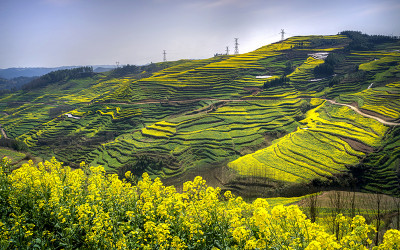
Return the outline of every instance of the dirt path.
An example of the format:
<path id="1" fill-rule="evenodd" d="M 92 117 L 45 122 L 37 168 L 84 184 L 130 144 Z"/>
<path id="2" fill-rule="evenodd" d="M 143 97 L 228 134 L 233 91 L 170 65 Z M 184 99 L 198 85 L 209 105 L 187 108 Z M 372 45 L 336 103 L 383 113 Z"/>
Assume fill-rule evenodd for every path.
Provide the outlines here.
<path id="1" fill-rule="evenodd" d="M 0 128 L 2 136 L 6 139 L 8 139 L 8 138 L 3 128 Z"/>
<path id="2" fill-rule="evenodd" d="M 332 104 L 344 106 L 346 106 L 350 108 L 359 114 L 365 117 L 371 118 L 376 120 L 382 123 L 383 124 L 391 126 L 400 126 L 400 123 L 393 122 L 389 122 L 380 118 L 363 112 L 356 107 L 349 104 L 339 103 L 333 100 L 325 99 L 323 100 L 325 100 Z"/>

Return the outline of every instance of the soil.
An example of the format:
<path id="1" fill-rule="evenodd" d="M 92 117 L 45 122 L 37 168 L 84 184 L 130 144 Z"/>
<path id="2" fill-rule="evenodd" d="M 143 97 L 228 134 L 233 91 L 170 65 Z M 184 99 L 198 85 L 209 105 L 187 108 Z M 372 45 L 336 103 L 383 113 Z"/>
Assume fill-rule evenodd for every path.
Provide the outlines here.
<path id="1" fill-rule="evenodd" d="M 340 139 L 348 143 L 354 150 L 366 153 L 372 153 L 374 149 L 371 147 L 358 141 L 354 140 L 344 137 L 340 137 Z"/>
<path id="2" fill-rule="evenodd" d="M 245 88 L 244 89 L 244 90 L 249 92 L 250 94 L 254 96 L 258 94 L 258 93 L 262 91 L 262 88 L 254 87 L 247 87 Z"/>
<path id="3" fill-rule="evenodd" d="M 8 139 L 8 138 L 3 128 L 0 129 L 1 131 L 2 136 L 6 139 Z"/>

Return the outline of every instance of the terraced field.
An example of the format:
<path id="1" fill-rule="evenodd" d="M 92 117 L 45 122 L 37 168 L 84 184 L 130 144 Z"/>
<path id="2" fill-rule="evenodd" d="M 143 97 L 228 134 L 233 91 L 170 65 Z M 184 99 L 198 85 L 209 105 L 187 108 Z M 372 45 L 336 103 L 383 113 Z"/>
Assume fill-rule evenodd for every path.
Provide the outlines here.
<path id="1" fill-rule="evenodd" d="M 286 101 L 236 101 L 219 103 L 220 107 L 210 112 L 205 111 L 197 113 L 189 112 L 178 117 L 174 117 L 148 125 L 140 130 L 130 134 L 125 134 L 118 137 L 113 141 L 102 145 L 102 149 L 95 152 L 93 164 L 101 164 L 107 167 L 119 168 L 127 164 L 133 151 L 138 154 L 146 152 L 156 152 L 173 157 L 181 166 L 185 166 L 185 170 L 196 167 L 221 162 L 238 157 L 242 153 L 269 143 L 265 138 L 266 134 L 276 131 L 294 130 L 298 124 L 292 117 L 302 113 L 300 108 L 304 100 L 297 99 Z M 163 171 L 163 177 L 181 173 L 167 167 Z M 152 171 L 150 168 L 145 171 Z M 123 149 L 131 149 L 131 151 Z"/>
<path id="2" fill-rule="evenodd" d="M 361 108 L 363 111 L 378 115 L 384 119 L 390 121 L 397 121 L 400 117 L 400 82 L 394 82 L 383 87 L 371 88 L 354 94 L 348 95 L 342 95 L 339 100 L 343 102 L 350 103 L 355 102 L 359 108 Z"/>
<path id="3" fill-rule="evenodd" d="M 390 130 L 388 134 L 385 137 L 383 142 L 384 144 L 380 150 L 367 156 L 360 166 L 364 171 L 362 176 L 364 189 L 371 192 L 375 192 L 393 194 L 399 194 L 400 186 L 398 178 L 398 172 L 400 161 L 400 126 Z"/>
<path id="4" fill-rule="evenodd" d="M 62 81 L 34 91 L 18 92 L 0 97 L 0 124 L 9 137 L 24 142 L 33 154 L 45 158 L 53 156 L 77 168 L 82 160 L 92 165 L 101 164 L 109 171 L 121 174 L 128 170 L 137 175 L 147 171 L 154 177 L 159 176 L 169 183 L 178 185 L 195 174 L 202 174 L 210 183 L 241 192 L 236 184 L 238 179 L 248 179 L 247 185 L 258 185 L 270 188 L 311 182 L 316 179 L 323 181 L 349 172 L 351 168 L 362 166 L 369 170 L 362 173 L 360 178 L 369 182 L 362 187 L 374 191 L 381 183 L 376 177 L 387 180 L 389 184 L 383 187 L 385 192 L 396 193 L 398 183 L 399 141 L 397 125 L 400 118 L 400 60 L 400 43 L 397 39 L 376 44 L 375 48 L 368 51 L 349 50 L 352 39 L 344 35 L 295 37 L 262 47 L 252 52 L 233 56 L 221 56 L 200 60 L 182 60 L 149 65 L 153 73 L 142 71 L 117 77 L 115 72 L 97 74 L 89 78 Z M 314 73 L 316 68 L 325 64 L 330 54 L 341 58 L 334 63 L 332 75 L 318 76 Z M 390 122 L 385 125 L 374 117 Z"/>
<path id="5" fill-rule="evenodd" d="M 283 73 L 287 57 L 285 54 L 289 49 L 291 60 L 296 65 L 300 65 L 309 57 L 310 51 L 303 49 L 307 47 L 313 48 L 310 41 L 317 40 L 332 42 L 338 45 L 345 44 L 347 40 L 345 36 L 312 36 L 310 37 L 294 37 L 279 43 L 268 45 L 252 52 L 235 56 L 226 57 L 226 56 L 198 61 L 191 63 L 184 63 L 170 69 L 163 70 L 149 78 L 139 80 L 123 87 L 108 98 L 114 101 L 127 102 L 133 102 L 139 100 L 153 99 L 162 100 L 181 100 L 191 98 L 204 98 L 204 96 L 221 99 L 229 99 L 238 97 L 249 94 L 249 88 L 261 88 L 266 80 L 255 77 L 266 75 L 279 75 Z M 302 66 L 296 71 L 301 72 L 311 67 Z M 194 69 L 194 65 L 202 65 Z M 305 63 L 306 65 L 311 64 L 311 58 L 309 63 Z M 181 70 L 178 73 L 176 69 Z"/>
<path id="6" fill-rule="evenodd" d="M 11 159 L 11 164 L 16 164 L 23 160 L 26 156 L 24 153 L 12 150 L 5 148 L 0 148 L 0 157 L 2 158 L 6 156 L 7 156 L 10 161 Z"/>
<path id="7" fill-rule="evenodd" d="M 342 172 L 347 171 L 346 166 L 357 164 L 362 157 L 364 157 L 366 152 L 362 148 L 358 148 L 353 144 L 360 143 L 371 147 L 378 146 L 387 129 L 388 128 L 373 119 L 365 118 L 346 107 L 335 106 L 325 102 L 307 113 L 307 118 L 301 121 L 302 126 L 299 126 L 295 132 L 289 134 L 278 140 L 271 146 L 260 150 L 252 154 L 247 155 L 229 163 L 228 166 L 234 169 L 243 175 L 251 175 L 289 182 L 308 182 L 316 178 L 322 179 L 328 176 Z"/>

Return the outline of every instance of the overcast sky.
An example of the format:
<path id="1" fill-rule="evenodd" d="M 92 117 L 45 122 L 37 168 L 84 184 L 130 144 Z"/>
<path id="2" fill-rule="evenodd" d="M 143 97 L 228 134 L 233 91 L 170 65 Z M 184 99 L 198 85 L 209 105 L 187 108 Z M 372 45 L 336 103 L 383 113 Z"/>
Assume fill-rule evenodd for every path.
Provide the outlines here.
<path id="1" fill-rule="evenodd" d="M 239 53 L 247 52 L 280 39 L 280 30 L 285 29 L 287 36 L 319 34 L 336 34 L 343 30 L 357 30 L 370 34 L 400 35 L 400 0 L 233 0 L 0 0 L 0 68 L 17 67 L 51 67 L 55 66 L 115 64 L 118 60 L 121 64 L 143 64 L 162 61 L 163 57 L 162 52 L 166 50 L 168 60 L 209 58 L 218 52 L 223 53 L 227 45 L 233 53 L 235 36 L 239 38 Z"/>

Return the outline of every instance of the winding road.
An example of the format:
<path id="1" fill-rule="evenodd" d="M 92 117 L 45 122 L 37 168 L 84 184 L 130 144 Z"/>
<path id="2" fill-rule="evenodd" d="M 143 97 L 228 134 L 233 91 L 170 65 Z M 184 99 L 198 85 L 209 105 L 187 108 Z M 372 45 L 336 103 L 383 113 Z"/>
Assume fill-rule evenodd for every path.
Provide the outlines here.
<path id="1" fill-rule="evenodd" d="M 3 128 L 0 128 L 2 136 L 6 139 L 8 139 L 8 138 Z"/>
<path id="2" fill-rule="evenodd" d="M 389 122 L 378 117 L 368 114 L 365 113 L 360 110 L 356 107 L 349 104 L 339 103 L 333 100 L 326 99 L 322 99 L 325 100 L 332 104 L 337 105 L 346 106 L 350 108 L 359 114 L 365 117 L 371 118 L 376 120 L 382 123 L 383 124 L 391 126 L 400 126 L 400 123 L 393 122 Z"/>

